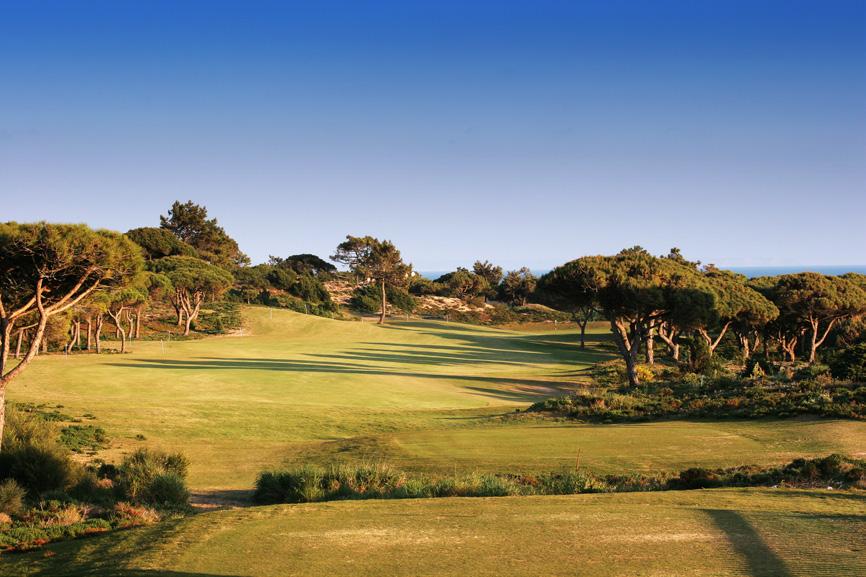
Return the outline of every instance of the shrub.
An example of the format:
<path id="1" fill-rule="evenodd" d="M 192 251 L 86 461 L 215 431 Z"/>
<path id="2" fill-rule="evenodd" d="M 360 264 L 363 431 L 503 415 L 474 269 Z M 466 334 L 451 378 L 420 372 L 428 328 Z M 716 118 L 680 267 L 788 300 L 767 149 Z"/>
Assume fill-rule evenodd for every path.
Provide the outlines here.
<path id="1" fill-rule="evenodd" d="M 677 489 L 699 489 L 716 487 L 721 486 L 722 482 L 717 473 L 703 468 L 691 468 L 681 472 L 677 478 L 670 481 L 670 487 Z"/>
<path id="2" fill-rule="evenodd" d="M 409 475 L 385 464 L 336 465 L 328 469 L 307 466 L 294 470 L 262 472 L 257 479 L 255 501 L 261 503 L 293 503 L 342 499 L 464 497 L 481 497 L 515 495 L 545 495 L 698 489 L 731 486 L 770 486 L 782 483 L 802 487 L 825 487 L 829 484 L 841 488 L 866 486 L 866 460 L 858 460 L 838 455 L 832 455 L 822 458 L 796 460 L 781 468 L 748 466 L 719 469 L 691 468 L 672 476 L 666 473 L 598 476 L 586 471 L 568 470 L 533 475 L 479 474 L 437 476 Z"/>
<path id="3" fill-rule="evenodd" d="M 110 506 L 114 500 L 113 482 L 107 478 L 99 478 L 93 471 L 85 470 L 79 477 L 77 481 L 68 491 L 69 496 L 79 501 L 97 504 L 105 506 Z"/>
<path id="4" fill-rule="evenodd" d="M 786 417 L 803 414 L 860 419 L 866 419 L 866 387 L 838 384 L 831 387 L 815 381 L 801 381 L 784 384 L 770 383 L 748 379 L 693 377 L 686 375 L 681 384 L 649 383 L 633 389 L 615 390 L 600 388 L 586 389 L 566 396 L 535 403 L 526 412 L 547 412 L 571 418 L 601 422 L 637 421 L 667 418 L 718 417 L 722 416 L 748 418 L 771 416 Z"/>
<path id="5" fill-rule="evenodd" d="M 866 343 L 861 343 L 844 348 L 839 351 L 829 359 L 829 367 L 833 377 L 838 379 L 861 383 L 866 383 Z"/>
<path id="6" fill-rule="evenodd" d="M 324 494 L 324 486 L 325 473 L 322 468 L 311 466 L 306 466 L 297 470 L 261 474 L 256 483 L 256 489 L 253 500 L 264 503 L 291 502 L 311 502 L 320 500 Z M 333 489 L 335 484 L 329 480 L 328 484 Z"/>
<path id="7" fill-rule="evenodd" d="M 830 369 L 827 365 L 819 364 L 813 364 L 801 367 L 795 371 L 792 378 L 796 381 L 806 381 L 815 380 L 825 382 L 830 382 L 831 373 Z"/>
<path id="8" fill-rule="evenodd" d="M 158 522 L 160 520 L 160 516 L 158 512 L 151 508 L 143 506 L 136 506 L 126 502 L 119 502 L 114 505 L 110 519 L 114 525 L 120 528 L 125 528 L 148 525 Z"/>
<path id="9" fill-rule="evenodd" d="M 8 411 L 4 432 L 3 449 L 0 453 L 0 478 L 12 478 L 34 496 L 50 490 L 64 490 L 75 481 L 81 470 L 80 466 L 70 460 L 66 448 L 58 444 L 55 425 L 44 419 L 37 413 L 27 413 L 13 409 Z"/>
<path id="10" fill-rule="evenodd" d="M 368 284 L 357 287 L 353 293 L 350 302 L 352 308 L 361 312 L 372 313 L 378 313 L 381 309 L 381 301 L 380 286 L 373 284 Z M 389 310 L 391 309 L 409 313 L 415 310 L 416 304 L 415 298 L 404 289 L 397 289 L 390 286 L 386 288 L 386 297 L 388 301 Z"/>
<path id="11" fill-rule="evenodd" d="M 188 463 L 187 459 L 180 453 L 171 454 L 145 449 L 139 449 L 124 459 L 117 471 L 116 486 L 120 495 L 133 501 L 172 508 L 186 506 L 188 502 L 189 494 L 185 486 Z"/>
<path id="12" fill-rule="evenodd" d="M 189 502 L 190 494 L 186 486 L 184 479 L 175 473 L 164 473 L 155 476 L 145 487 L 140 496 L 140 500 L 163 509 L 181 509 L 187 506 Z"/>
<path id="13" fill-rule="evenodd" d="M 22 487 L 13 479 L 8 479 L 0 483 L 0 512 L 10 516 L 18 515 L 24 510 L 24 502 L 26 495 L 26 490 Z"/>

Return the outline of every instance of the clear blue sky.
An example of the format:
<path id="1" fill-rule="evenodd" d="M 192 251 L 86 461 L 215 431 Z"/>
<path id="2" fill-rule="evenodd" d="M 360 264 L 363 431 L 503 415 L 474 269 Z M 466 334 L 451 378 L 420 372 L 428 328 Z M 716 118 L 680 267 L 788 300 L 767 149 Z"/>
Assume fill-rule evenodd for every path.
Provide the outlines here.
<path id="1" fill-rule="evenodd" d="M 298 252 L 329 254 L 347 232 L 392 238 L 418 269 L 444 269 L 486 258 L 508 266 L 546 267 L 584 254 L 607 253 L 638 243 L 660 254 L 676 244 L 690 257 L 724 265 L 863 264 L 866 256 L 866 2 L 829 0 L 477 1 L 184 1 L 134 0 L 74 1 L 8 0 L 0 3 L 0 220 L 82 222 L 121 230 L 156 223 L 171 201 L 191 199 L 206 205 L 255 261 Z"/>

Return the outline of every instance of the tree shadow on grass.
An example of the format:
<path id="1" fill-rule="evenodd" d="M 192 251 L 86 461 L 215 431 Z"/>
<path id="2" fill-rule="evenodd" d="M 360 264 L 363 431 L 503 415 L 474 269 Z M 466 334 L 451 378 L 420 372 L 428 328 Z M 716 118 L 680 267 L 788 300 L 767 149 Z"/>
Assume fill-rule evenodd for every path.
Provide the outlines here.
<path id="1" fill-rule="evenodd" d="M 60 574 L 52 570 L 45 572 L 39 572 L 31 574 L 32 577 L 247 577 L 249 576 L 237 575 L 192 572 L 183 572 L 155 569 L 121 569 L 106 567 L 96 569 L 77 569 L 71 568 L 68 572 L 65 568 Z"/>
<path id="2" fill-rule="evenodd" d="M 140 568 L 134 567 L 142 557 L 182 532 L 185 526 L 183 519 L 162 522 L 152 526 L 114 531 L 79 539 L 51 543 L 40 549 L 25 553 L 5 555 L 0 563 L 0 575 L 10 575 L 34 577 L 217 577 L 216 574 Z M 221 577 L 248 577 L 241 575 L 221 574 Z"/>
<path id="3" fill-rule="evenodd" d="M 753 525 L 739 512 L 730 510 L 704 509 L 703 511 L 721 531 L 723 531 L 734 550 L 744 560 L 748 574 L 752 577 L 793 577 L 790 569 L 781 557 L 770 548 Z"/>
<path id="4" fill-rule="evenodd" d="M 576 384 L 572 381 L 448 374 L 403 371 L 343 362 L 298 361 L 274 359 L 234 358 L 221 358 L 201 357 L 193 360 L 165 359 L 131 359 L 125 362 L 111 363 L 109 365 L 130 368 L 185 370 L 255 370 L 383 376 L 446 380 L 458 382 L 480 383 L 488 387 L 464 385 L 464 388 L 488 397 L 505 401 L 531 401 L 540 397 L 547 397 L 573 388 Z"/>
<path id="5" fill-rule="evenodd" d="M 458 346 L 381 342 L 365 343 L 378 347 L 398 348 L 404 351 L 413 350 L 429 353 L 437 351 L 443 355 L 445 351 L 454 356 L 454 361 L 477 362 L 513 362 L 534 364 L 541 363 L 592 363 L 611 358 L 612 353 L 598 348 L 611 342 L 610 335 L 592 333 L 586 336 L 587 348 L 579 348 L 579 335 L 573 332 L 530 334 L 515 334 L 498 331 L 484 332 L 451 331 L 449 326 L 431 326 L 422 322 L 419 328 L 424 328 L 429 330 L 413 330 L 417 335 L 432 336 L 448 340 L 460 341 Z M 396 330 L 409 330 L 386 325 L 385 329 Z"/>

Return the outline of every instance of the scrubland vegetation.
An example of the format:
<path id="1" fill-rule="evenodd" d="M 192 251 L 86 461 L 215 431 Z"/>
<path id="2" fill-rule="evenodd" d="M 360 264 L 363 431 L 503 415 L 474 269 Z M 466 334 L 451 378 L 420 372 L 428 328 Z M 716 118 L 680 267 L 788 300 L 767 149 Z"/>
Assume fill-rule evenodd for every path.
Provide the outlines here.
<path id="1" fill-rule="evenodd" d="M 452 497 L 535 497 L 538 505 L 466 505 L 509 515 L 544 510 L 544 525 L 555 523 L 548 507 L 570 494 L 643 492 L 668 504 L 674 491 L 733 488 L 731 507 L 748 508 L 749 499 L 773 501 L 772 491 L 815 509 L 829 487 L 862 509 L 866 479 L 866 323 L 866 276 L 805 273 L 752 279 L 685 259 L 677 249 L 658 257 L 636 246 L 611 256 L 579 257 L 537 278 L 526 268 L 508 272 L 485 260 L 429 280 L 416 273 L 392 241 L 348 235 L 328 259 L 301 252 L 255 265 L 203 206 L 177 202 L 154 226 L 118 233 L 76 225 L 0 224 L 0 429 L 0 547 L 10 552 L 55 546 L 61 557 L 80 553 L 81 571 L 100 568 L 99 545 L 56 542 L 137 526 L 156 556 L 143 562 L 135 536 L 109 535 L 132 568 L 212 570 L 211 559 L 177 560 L 171 535 L 208 533 L 208 522 L 238 524 L 232 547 L 287 517 L 308 511 L 333 531 L 342 526 L 321 509 L 263 509 L 264 514 L 195 512 L 195 508 L 388 499 L 435 500 L 414 506 L 426 516 L 461 507 Z M 367 529 L 369 511 L 394 505 L 334 504 Z M 863 517 L 857 512 L 837 534 L 862 535 Z M 9 570 L 23 575 L 53 568 L 16 560 Z M 769 530 L 778 534 L 792 519 L 779 517 Z M 725 497 L 712 495 L 691 501 L 696 508 Z M 723 533 L 731 527 L 711 515 L 707 522 Z M 842 560 L 839 567 L 860 570 L 857 560 Z M 256 574 L 281 574 L 285 566 L 273 566 Z M 631 503 L 631 497 L 610 495 L 611 503 Z"/>
<path id="2" fill-rule="evenodd" d="M 373 463 L 324 467 L 308 466 L 297 469 L 264 472 L 257 479 L 254 500 L 262 504 L 311 502 L 347 499 L 397 499 L 463 497 L 486 497 L 679 490 L 727 487 L 782 486 L 808 488 L 866 489 L 866 460 L 857 460 L 834 454 L 824 458 L 795 460 L 781 467 L 742 466 L 723 469 L 690 468 L 677 473 L 617 475 L 598 475 L 577 469 L 523 475 L 482 473 L 434 476 L 413 475 L 384 463 Z"/>

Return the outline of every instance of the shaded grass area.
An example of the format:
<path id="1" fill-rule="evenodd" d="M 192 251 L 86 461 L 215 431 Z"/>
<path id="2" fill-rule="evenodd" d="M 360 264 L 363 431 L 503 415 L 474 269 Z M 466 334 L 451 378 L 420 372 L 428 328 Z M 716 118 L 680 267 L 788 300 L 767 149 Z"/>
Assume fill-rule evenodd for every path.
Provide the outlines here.
<path id="1" fill-rule="evenodd" d="M 647 576 L 670 575 L 703 577 L 861 575 L 866 571 L 866 495 L 816 490 L 754 489 L 726 489 L 703 491 L 518 498 L 343 502 L 236 509 L 203 514 L 170 524 L 50 546 L 51 557 L 30 554 L 4 558 L 0 564 L 1 575 L 103 575 L 164 577 L 225 575 L 259 577 L 290 575 L 514 575 Z"/>

